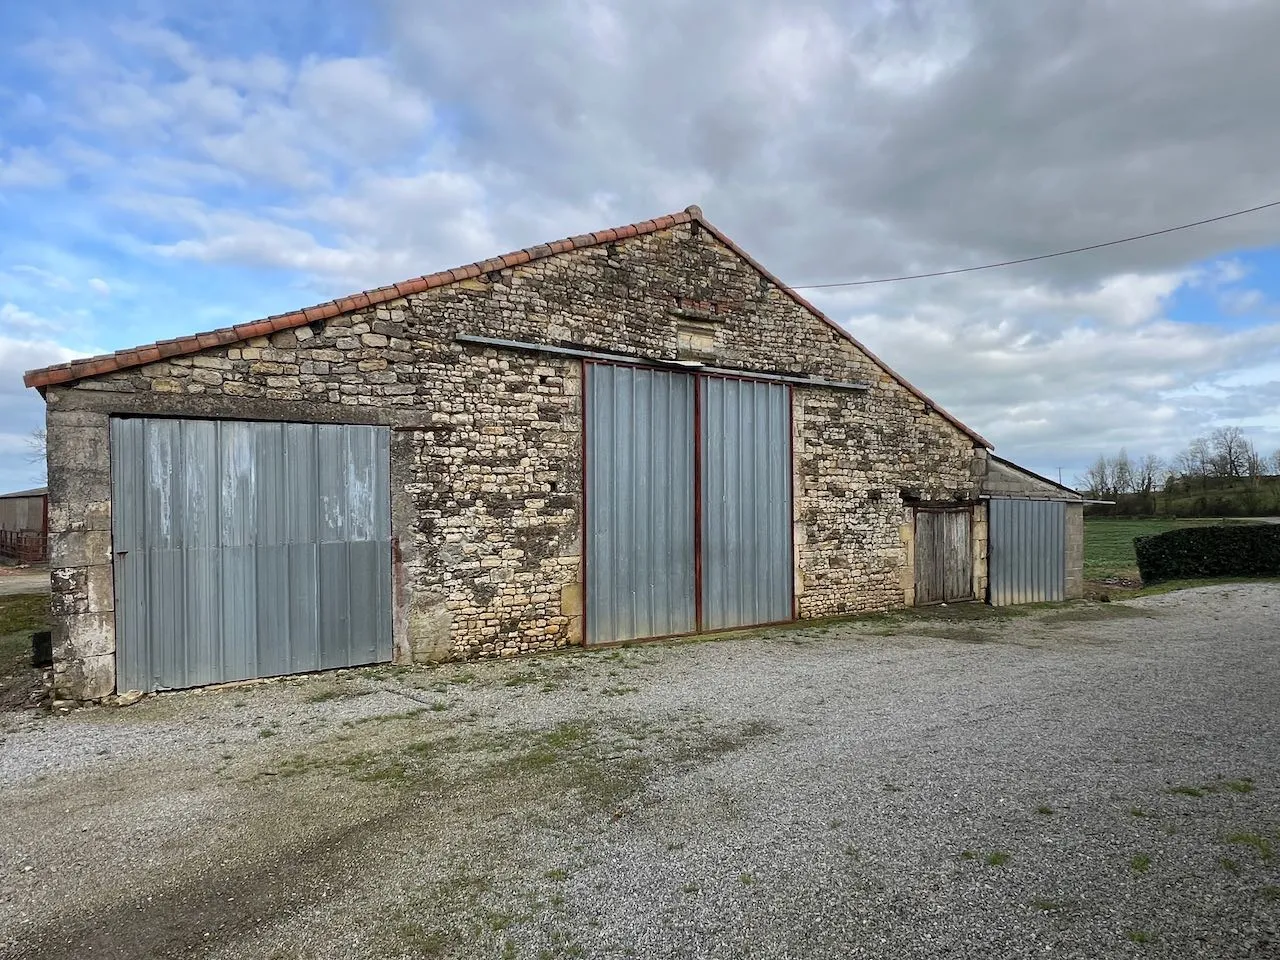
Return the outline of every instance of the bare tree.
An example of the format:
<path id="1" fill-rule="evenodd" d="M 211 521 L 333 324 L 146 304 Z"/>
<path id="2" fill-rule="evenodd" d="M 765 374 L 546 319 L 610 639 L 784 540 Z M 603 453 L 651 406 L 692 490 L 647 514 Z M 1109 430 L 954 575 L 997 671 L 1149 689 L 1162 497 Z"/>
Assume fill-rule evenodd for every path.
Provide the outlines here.
<path id="1" fill-rule="evenodd" d="M 1212 452 L 1212 461 L 1213 471 L 1218 477 L 1239 478 L 1245 475 L 1247 467 L 1247 451 L 1248 441 L 1240 427 L 1223 427 L 1215 429 L 1210 435 L 1209 442 Z"/>
<path id="2" fill-rule="evenodd" d="M 1178 455 L 1175 462 L 1177 472 L 1189 481 L 1199 479 L 1202 489 L 1207 489 L 1207 480 L 1212 471 L 1212 451 L 1208 439 L 1200 436 L 1191 441 L 1187 448 Z"/>
<path id="3" fill-rule="evenodd" d="M 1112 462 L 1112 477 L 1113 493 L 1118 494 L 1135 492 L 1133 466 L 1128 456 L 1126 449 L 1122 447 L 1116 457 Z"/>
<path id="4" fill-rule="evenodd" d="M 1106 498 L 1114 495 L 1114 476 L 1112 463 L 1105 455 L 1100 455 L 1094 463 L 1087 469 L 1083 479 L 1083 485 L 1089 493 L 1098 498 Z"/>
<path id="5" fill-rule="evenodd" d="M 1245 441 L 1245 472 L 1255 487 L 1259 479 L 1267 474 L 1267 458 L 1260 454 L 1254 444 L 1250 441 Z"/>
<path id="6" fill-rule="evenodd" d="M 1137 462 L 1134 471 L 1134 479 L 1135 491 L 1147 496 L 1151 495 L 1153 491 L 1163 486 L 1170 471 L 1167 465 L 1159 456 L 1152 454 L 1147 454 Z"/>
<path id="7" fill-rule="evenodd" d="M 26 441 L 28 451 L 25 456 L 29 462 L 44 462 L 47 458 L 47 437 L 46 430 L 42 427 L 33 431 Z"/>

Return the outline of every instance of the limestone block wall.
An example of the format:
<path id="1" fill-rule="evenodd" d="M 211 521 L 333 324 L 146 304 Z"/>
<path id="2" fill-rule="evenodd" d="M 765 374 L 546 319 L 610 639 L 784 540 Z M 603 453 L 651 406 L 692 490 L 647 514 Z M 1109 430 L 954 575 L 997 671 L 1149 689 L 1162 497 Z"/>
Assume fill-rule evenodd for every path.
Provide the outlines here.
<path id="1" fill-rule="evenodd" d="M 1066 600 L 1081 599 L 1084 595 L 1084 578 L 1083 571 L 1084 549 L 1084 525 L 1083 502 L 1065 504 L 1065 575 L 1064 596 Z"/>
<path id="2" fill-rule="evenodd" d="M 723 367 L 866 382 L 864 393 L 797 385 L 793 399 L 796 578 L 799 615 L 807 618 L 904 604 L 903 569 L 909 554 L 900 534 L 904 491 L 924 499 L 971 500 L 979 494 L 974 441 L 694 222 L 606 245 L 574 250 L 262 337 L 48 388 L 51 549 L 54 561 L 60 693 L 95 698 L 114 686 L 108 423 L 113 414 L 379 424 L 392 428 L 392 519 L 396 550 L 395 652 L 399 661 L 506 655 L 581 643 L 581 360 L 458 342 L 459 334 L 594 349 L 644 360 L 680 357 L 691 314 L 697 314 L 699 347 Z"/>

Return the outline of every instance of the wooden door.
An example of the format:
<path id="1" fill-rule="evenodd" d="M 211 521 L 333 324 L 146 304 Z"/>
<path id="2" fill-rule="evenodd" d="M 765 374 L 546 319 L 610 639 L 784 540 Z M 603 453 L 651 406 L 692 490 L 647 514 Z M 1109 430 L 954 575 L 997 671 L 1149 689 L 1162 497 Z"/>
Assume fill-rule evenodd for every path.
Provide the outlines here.
<path id="1" fill-rule="evenodd" d="M 967 507 L 952 508 L 917 508 L 915 516 L 915 604 L 922 605 L 973 599 L 972 585 L 971 512 Z"/>

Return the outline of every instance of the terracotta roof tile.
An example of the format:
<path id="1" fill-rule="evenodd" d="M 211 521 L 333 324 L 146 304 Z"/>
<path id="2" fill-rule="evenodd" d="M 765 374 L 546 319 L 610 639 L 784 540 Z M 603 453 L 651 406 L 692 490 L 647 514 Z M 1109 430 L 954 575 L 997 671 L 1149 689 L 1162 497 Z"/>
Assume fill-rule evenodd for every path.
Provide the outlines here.
<path id="1" fill-rule="evenodd" d="M 358 293 L 334 301 L 213 332 L 176 339 L 29 371 L 23 376 L 26 386 L 41 388 L 139 366 L 163 357 L 194 353 L 213 345 L 225 345 L 312 323 L 348 312 L 367 309 L 399 298 L 491 272 L 524 264 L 549 256 L 639 236 L 696 221 L 786 295 L 853 344 L 898 383 L 978 443 L 990 447 L 987 441 L 933 403 L 929 398 L 877 358 L 868 349 L 763 266 L 705 219 L 700 208 L 692 205 L 679 213 L 542 244 L 501 256 Z M 170 344 L 180 345 L 180 349 L 171 349 Z"/>

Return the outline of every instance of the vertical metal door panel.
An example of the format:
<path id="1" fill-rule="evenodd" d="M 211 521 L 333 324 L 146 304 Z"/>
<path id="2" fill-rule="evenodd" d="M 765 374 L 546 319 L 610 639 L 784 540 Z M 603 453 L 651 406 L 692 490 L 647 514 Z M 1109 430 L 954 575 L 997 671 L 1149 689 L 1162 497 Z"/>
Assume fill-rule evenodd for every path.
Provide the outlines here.
<path id="1" fill-rule="evenodd" d="M 605 642 L 688 632 L 697 628 L 694 591 L 693 378 L 685 374 L 591 363 L 586 369 L 586 541 L 586 633 L 589 642 Z"/>
<path id="2" fill-rule="evenodd" d="M 1061 502 L 1011 499 L 994 499 L 989 502 L 989 571 L 990 599 L 993 606 L 1063 600 L 1065 592 L 1065 504 Z"/>
<path id="3" fill-rule="evenodd" d="M 790 468 L 790 393 L 786 385 L 706 376 L 700 383 L 701 449 L 703 629 L 710 630 L 787 620 L 792 618 L 793 561 Z"/>
<path id="4" fill-rule="evenodd" d="M 363 426 L 138 419 L 112 420 L 113 530 L 117 600 L 117 664 L 119 689 L 170 688 L 386 660 L 391 656 L 391 597 L 389 475 L 389 430 Z"/>

